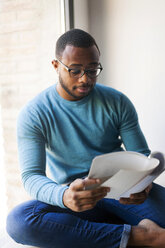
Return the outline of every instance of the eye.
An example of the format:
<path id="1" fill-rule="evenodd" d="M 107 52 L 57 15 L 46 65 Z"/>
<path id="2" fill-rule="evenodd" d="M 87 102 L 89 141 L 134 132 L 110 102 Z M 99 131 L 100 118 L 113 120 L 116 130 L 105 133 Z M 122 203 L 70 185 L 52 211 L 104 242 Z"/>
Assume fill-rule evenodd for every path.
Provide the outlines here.
<path id="1" fill-rule="evenodd" d="M 78 75 L 81 74 L 81 69 L 72 69 L 71 68 L 70 73 L 74 75 Z"/>
<path id="2" fill-rule="evenodd" d="M 96 74 L 98 69 L 90 69 L 89 68 L 88 73 L 92 74 Z"/>
<path id="3" fill-rule="evenodd" d="M 101 69 L 100 68 L 97 68 L 93 69 L 88 69 L 87 72 L 89 76 L 93 76 L 93 77 L 98 75 L 100 73 Z"/>

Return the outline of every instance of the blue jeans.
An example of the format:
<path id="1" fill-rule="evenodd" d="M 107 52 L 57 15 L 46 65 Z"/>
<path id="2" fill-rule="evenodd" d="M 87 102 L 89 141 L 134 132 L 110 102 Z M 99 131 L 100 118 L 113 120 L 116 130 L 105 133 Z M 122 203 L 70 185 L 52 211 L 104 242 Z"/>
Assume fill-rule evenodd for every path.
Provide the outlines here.
<path id="1" fill-rule="evenodd" d="M 137 205 L 121 205 L 118 201 L 111 199 L 104 199 L 98 202 L 96 206 L 91 210 L 85 211 L 80 213 L 54 206 L 35 200 L 29 201 L 19 205 L 10 212 L 7 219 L 7 231 L 14 240 L 19 243 L 36 246 L 44 248 L 86 248 L 84 247 L 93 248 L 116 248 L 118 247 L 123 248 L 127 247 L 129 236 L 131 229 L 131 225 L 137 225 L 142 219 L 147 218 L 152 220 L 159 224 L 160 226 L 165 227 L 165 188 L 158 185 L 154 184 L 147 200 L 143 204 Z"/>

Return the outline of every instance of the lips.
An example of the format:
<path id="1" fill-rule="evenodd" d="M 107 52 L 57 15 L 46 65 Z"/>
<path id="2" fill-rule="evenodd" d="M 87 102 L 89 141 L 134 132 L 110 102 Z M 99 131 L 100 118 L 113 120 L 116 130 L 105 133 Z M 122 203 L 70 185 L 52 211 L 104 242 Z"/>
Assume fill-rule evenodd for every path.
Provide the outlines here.
<path id="1" fill-rule="evenodd" d="M 84 86 L 86 87 L 82 86 L 84 87 L 77 87 L 77 90 L 81 93 L 85 93 L 89 92 L 90 88 L 89 86 Z"/>

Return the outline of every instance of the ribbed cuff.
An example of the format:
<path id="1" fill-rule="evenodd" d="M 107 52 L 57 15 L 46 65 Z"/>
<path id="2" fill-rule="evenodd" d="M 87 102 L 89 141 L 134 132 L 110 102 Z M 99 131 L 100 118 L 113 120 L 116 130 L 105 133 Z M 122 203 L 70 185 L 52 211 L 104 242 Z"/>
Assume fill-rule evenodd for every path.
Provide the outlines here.
<path id="1" fill-rule="evenodd" d="M 62 208 L 66 208 L 66 207 L 63 203 L 63 195 L 66 189 L 68 189 L 68 186 L 59 186 L 58 190 L 57 188 L 55 194 L 55 199 L 56 205 L 57 205 Z"/>
<path id="2" fill-rule="evenodd" d="M 131 230 L 131 226 L 130 225 L 126 225 L 125 223 L 124 227 L 121 240 L 120 245 L 120 247 L 118 248 L 126 248 L 127 246 L 130 235 Z"/>

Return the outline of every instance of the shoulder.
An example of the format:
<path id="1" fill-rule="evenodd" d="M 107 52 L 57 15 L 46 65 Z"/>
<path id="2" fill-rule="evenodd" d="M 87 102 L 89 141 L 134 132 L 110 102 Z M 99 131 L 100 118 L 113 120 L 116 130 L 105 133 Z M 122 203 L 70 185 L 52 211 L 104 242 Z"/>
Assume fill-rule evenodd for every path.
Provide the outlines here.
<path id="1" fill-rule="evenodd" d="M 27 106 L 34 106 L 40 108 L 44 106 L 46 106 L 51 103 L 52 100 L 55 99 L 54 95 L 55 89 L 55 85 L 53 85 L 49 87 L 44 90 L 35 97 L 32 100 L 28 102 Z"/>
<path id="2" fill-rule="evenodd" d="M 99 98 L 104 99 L 104 101 L 108 103 L 120 105 L 122 103 L 124 103 L 130 101 L 126 95 L 119 91 L 111 87 L 97 83 L 95 87 L 95 93 Z"/>
<path id="3" fill-rule="evenodd" d="M 46 89 L 41 92 L 32 99 L 30 101 L 29 100 L 25 106 L 23 106 L 22 110 L 27 111 L 29 110 L 34 111 L 36 110 L 37 111 L 41 110 L 50 104 L 53 99 L 55 99 L 55 97 L 53 97 L 53 93 L 54 93 L 55 86 L 53 85 Z"/>
<path id="4" fill-rule="evenodd" d="M 44 119 L 45 112 L 46 113 L 47 113 L 53 104 L 53 101 L 55 101 L 54 91 L 55 87 L 55 85 L 52 86 L 44 90 L 40 93 L 37 95 L 25 105 L 22 107 L 19 113 L 18 118 L 18 122 L 31 122 L 38 121 Z"/>
<path id="5" fill-rule="evenodd" d="M 120 96 L 122 93 L 119 91 L 113 88 L 112 87 L 97 83 L 95 88 L 96 88 L 97 91 L 101 93 L 106 95 L 110 95 L 115 97 L 116 96 Z"/>
<path id="6" fill-rule="evenodd" d="M 113 112 L 113 114 L 117 115 L 119 119 L 122 119 L 126 117 L 131 116 L 130 118 L 135 117 L 133 118 L 137 118 L 136 114 L 137 116 L 136 110 L 133 104 L 129 98 L 123 93 L 115 89 L 114 88 L 99 84 L 96 84 L 95 91 L 95 97 L 97 102 Z"/>

